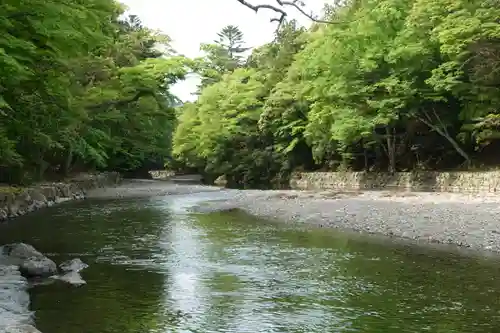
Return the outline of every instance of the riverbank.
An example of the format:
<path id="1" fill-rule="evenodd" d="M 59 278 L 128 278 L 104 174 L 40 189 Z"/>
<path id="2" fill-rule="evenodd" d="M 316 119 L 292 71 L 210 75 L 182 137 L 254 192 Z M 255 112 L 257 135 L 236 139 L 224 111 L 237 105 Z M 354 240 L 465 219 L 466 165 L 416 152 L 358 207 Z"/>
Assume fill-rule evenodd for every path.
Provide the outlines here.
<path id="1" fill-rule="evenodd" d="M 111 187 L 120 183 L 121 179 L 120 174 L 115 172 L 110 172 L 106 173 L 95 173 L 97 174 L 84 173 L 73 177 L 63 182 L 48 182 L 40 183 L 27 187 L 22 187 L 0 186 L 0 221 L 2 221 L 26 214 L 33 211 L 59 203 L 71 200 L 83 199 L 87 196 L 87 192 L 93 189 Z"/>
<path id="2" fill-rule="evenodd" d="M 228 191 L 220 187 L 194 184 L 178 184 L 168 181 L 140 179 L 128 179 L 121 182 L 119 186 L 99 188 L 95 188 L 88 191 L 86 197 L 91 198 L 111 199 L 118 198 L 137 198 L 172 195 L 179 195 L 203 192 L 213 192 Z"/>
<path id="3" fill-rule="evenodd" d="M 500 211 L 500 197 L 492 195 L 473 195 L 442 193 L 366 192 L 347 192 L 325 191 L 321 192 L 303 191 L 236 191 L 232 199 L 207 203 L 196 208 L 196 212 L 203 212 L 233 209 L 240 209 L 255 216 L 300 225 L 342 229 L 342 230 L 376 234 L 422 242 L 457 245 L 471 249 L 500 252 L 500 225 L 498 221 L 498 215 Z"/>
<path id="4" fill-rule="evenodd" d="M 225 199 L 210 201 L 194 208 L 194 212 L 207 212 L 234 209 L 239 209 L 258 217 L 306 226 L 331 228 L 396 237 L 420 242 L 456 245 L 476 250 L 494 251 L 500 253 L 500 224 L 497 217 L 500 212 L 500 196 L 490 193 L 461 194 L 455 193 L 372 191 L 338 191 L 260 190 L 233 190 L 210 186 L 175 184 L 164 181 L 128 181 L 117 187 L 92 190 L 88 194 L 91 198 L 129 198 L 150 196 L 179 195 L 201 192 L 223 192 Z"/>

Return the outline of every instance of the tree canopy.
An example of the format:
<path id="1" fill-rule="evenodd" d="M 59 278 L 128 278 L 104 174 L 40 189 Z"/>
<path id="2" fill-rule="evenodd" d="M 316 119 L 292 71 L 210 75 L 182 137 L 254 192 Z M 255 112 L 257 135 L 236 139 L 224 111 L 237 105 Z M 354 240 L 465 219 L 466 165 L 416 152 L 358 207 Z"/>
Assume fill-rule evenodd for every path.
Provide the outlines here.
<path id="1" fill-rule="evenodd" d="M 216 176 L 224 174 L 233 185 L 250 186 L 283 182 L 290 171 L 300 169 L 351 170 L 386 170 L 445 169 L 498 164 L 495 152 L 498 145 L 500 119 L 499 102 L 500 7 L 492 1 L 440 0 L 354 0 L 341 2 L 328 10 L 324 18 L 307 30 L 298 28 L 294 22 L 283 21 L 272 42 L 255 49 L 245 63 L 224 72 L 219 80 L 203 87 L 198 100 L 183 107 L 174 138 L 174 156 L 185 165 Z"/>
<path id="2" fill-rule="evenodd" d="M 145 27 L 136 15 L 124 16 L 124 6 L 113 0 L 60 0 L 49 2 L 38 0 L 4 0 L 0 7 L 0 182 L 21 182 L 88 169 L 108 169 L 127 171 L 160 167 L 166 161 L 180 169 L 201 171 L 209 178 L 225 174 L 231 184 L 241 186 L 262 186 L 286 184 L 287 176 L 294 170 L 379 170 L 452 169 L 475 166 L 498 165 L 500 76 L 500 6 L 493 0 L 342 0 L 327 8 L 323 17 L 312 16 L 301 1 L 276 1 L 276 6 L 237 1 L 255 11 L 270 10 L 277 13 L 278 28 L 273 41 L 251 49 L 246 45 L 243 32 L 235 25 L 227 26 L 201 47 L 205 57 L 190 59 L 177 55 L 170 45 L 169 36 Z M 171 86 L 193 71 L 202 77 L 196 102 L 182 104 L 170 91 Z M 287 19 L 287 9 L 294 10 L 313 19 L 313 25 L 307 30 Z"/>
<path id="3" fill-rule="evenodd" d="M 50 174 L 65 174 L 76 168 L 131 170 L 149 161 L 159 160 L 163 164 L 163 158 L 170 155 L 171 135 L 175 125 L 175 113 L 171 106 L 175 99 L 168 88 L 187 73 L 187 59 L 175 56 L 169 44 L 170 37 L 144 27 L 136 16 L 123 17 L 124 6 L 112 0 L 63 0 L 51 1 L 29 0 L 24 1 L 6 0 L 0 4 L 0 170 L 0 180 L 12 182 L 35 180 Z"/>

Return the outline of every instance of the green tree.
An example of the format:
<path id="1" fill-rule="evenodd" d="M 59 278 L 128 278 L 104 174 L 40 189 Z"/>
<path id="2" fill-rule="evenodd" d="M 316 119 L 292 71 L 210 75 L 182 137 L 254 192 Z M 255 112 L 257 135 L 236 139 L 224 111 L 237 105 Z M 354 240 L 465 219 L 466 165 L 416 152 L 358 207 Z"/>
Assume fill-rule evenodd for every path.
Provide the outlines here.
<path id="1" fill-rule="evenodd" d="M 498 107 L 500 24 L 496 18 L 500 13 L 493 1 L 431 0 L 353 0 L 326 7 L 324 19 L 313 18 L 314 24 L 305 32 L 285 20 L 285 8 L 305 9 L 299 3 L 289 3 L 276 6 L 251 5 L 245 1 L 238 1 L 253 10 L 270 9 L 278 14 L 279 27 L 274 41 L 254 50 L 243 67 L 252 71 L 219 71 L 213 85 L 202 89 L 200 98 L 191 108 L 199 122 L 195 129 L 180 125 L 195 121 L 181 118 L 179 128 L 189 132 L 195 143 L 176 146 L 178 156 L 182 156 L 180 147 L 191 147 L 189 157 L 212 174 L 225 174 L 236 184 L 266 182 L 282 178 L 296 168 L 335 170 L 342 168 L 357 170 L 380 170 L 447 169 L 475 165 L 500 163 L 494 152 L 499 148 L 500 118 Z M 234 122 L 235 118 L 258 116 L 258 121 Z M 249 87 L 259 94 L 249 94 Z"/>
<path id="2" fill-rule="evenodd" d="M 229 25 L 225 27 L 217 34 L 219 38 L 212 44 L 203 44 L 199 47 L 207 55 L 202 59 L 198 59 L 198 71 L 201 76 L 201 82 L 198 93 L 200 93 L 203 88 L 209 85 L 220 81 L 223 75 L 231 72 L 243 65 L 243 53 L 250 49 L 245 47 L 244 46 L 244 36 L 240 29 L 237 26 Z"/>
<path id="3" fill-rule="evenodd" d="M 144 27 L 136 17 L 132 16 L 122 20 L 123 6 L 113 0 L 68 1 L 62 0 L 52 3 L 35 0 L 20 1 L 4 1 L 0 6 L 2 14 L 0 21 L 0 143 L 0 181 L 19 182 L 43 178 L 48 175 L 65 174 L 74 168 L 81 169 L 109 168 L 127 170 L 136 168 L 152 159 L 162 159 L 170 155 L 171 135 L 175 122 L 172 105 L 174 98 L 169 92 L 170 85 L 182 78 L 191 62 L 172 54 L 168 37 Z"/>
<path id="4" fill-rule="evenodd" d="M 174 154 L 191 168 L 195 166 L 206 173 L 214 176 L 225 174 L 233 186 L 267 186 L 272 182 L 280 178 L 280 174 L 289 172 L 288 155 L 275 141 L 272 125 L 268 123 L 264 111 L 267 99 L 278 82 L 284 78 L 296 52 L 301 48 L 302 43 L 300 39 L 303 31 L 293 23 L 283 25 L 275 41 L 255 50 L 247 61 L 246 66 L 224 75 L 221 80 L 203 89 L 198 101 L 188 106 L 179 118 L 179 124 L 174 137 Z"/>
<path id="5" fill-rule="evenodd" d="M 241 58 L 240 54 L 249 50 L 249 48 L 244 47 L 244 36 L 242 31 L 236 26 L 232 25 L 228 25 L 221 30 L 218 34 L 219 39 L 214 42 L 226 50 L 230 59 L 240 60 Z"/>

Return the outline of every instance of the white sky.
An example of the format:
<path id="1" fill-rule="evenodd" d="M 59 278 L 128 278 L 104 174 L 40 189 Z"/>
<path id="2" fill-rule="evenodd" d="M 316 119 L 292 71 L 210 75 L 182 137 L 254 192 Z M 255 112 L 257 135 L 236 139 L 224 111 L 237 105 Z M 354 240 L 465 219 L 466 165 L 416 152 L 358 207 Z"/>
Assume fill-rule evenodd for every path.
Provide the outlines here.
<path id="1" fill-rule="evenodd" d="M 119 0 L 129 7 L 130 13 L 139 16 L 144 25 L 150 28 L 160 30 L 170 36 L 173 40 L 173 46 L 176 51 L 189 57 L 194 57 L 202 55 L 199 49 L 200 43 L 212 43 L 221 29 L 229 24 L 238 26 L 244 34 L 247 47 L 257 47 L 272 40 L 273 34 L 276 28 L 276 23 L 270 23 L 269 19 L 276 16 L 269 10 L 260 10 L 258 14 L 234 0 Z M 196 90 L 196 86 L 199 82 L 198 77 L 191 77 L 173 87 L 171 91 L 184 101 L 196 99 L 191 94 Z M 319 14 L 326 0 L 304 0 L 309 11 Z M 289 18 L 295 18 L 302 24 L 307 26 L 311 23 L 308 19 L 296 12 L 292 8 L 288 8 Z M 252 4 L 277 3 L 272 0 L 247 0 Z"/>

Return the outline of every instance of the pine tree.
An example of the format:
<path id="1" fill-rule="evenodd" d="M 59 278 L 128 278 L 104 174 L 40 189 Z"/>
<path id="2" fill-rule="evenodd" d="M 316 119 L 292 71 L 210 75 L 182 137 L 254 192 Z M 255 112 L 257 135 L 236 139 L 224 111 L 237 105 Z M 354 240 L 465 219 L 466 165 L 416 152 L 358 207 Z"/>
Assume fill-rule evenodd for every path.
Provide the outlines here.
<path id="1" fill-rule="evenodd" d="M 245 52 L 250 49 L 243 46 L 244 44 L 244 36 L 240 29 L 236 26 L 232 25 L 229 25 L 225 27 L 218 33 L 219 39 L 214 42 L 223 48 L 227 51 L 229 58 L 234 58 L 239 57 L 240 54 Z"/>

